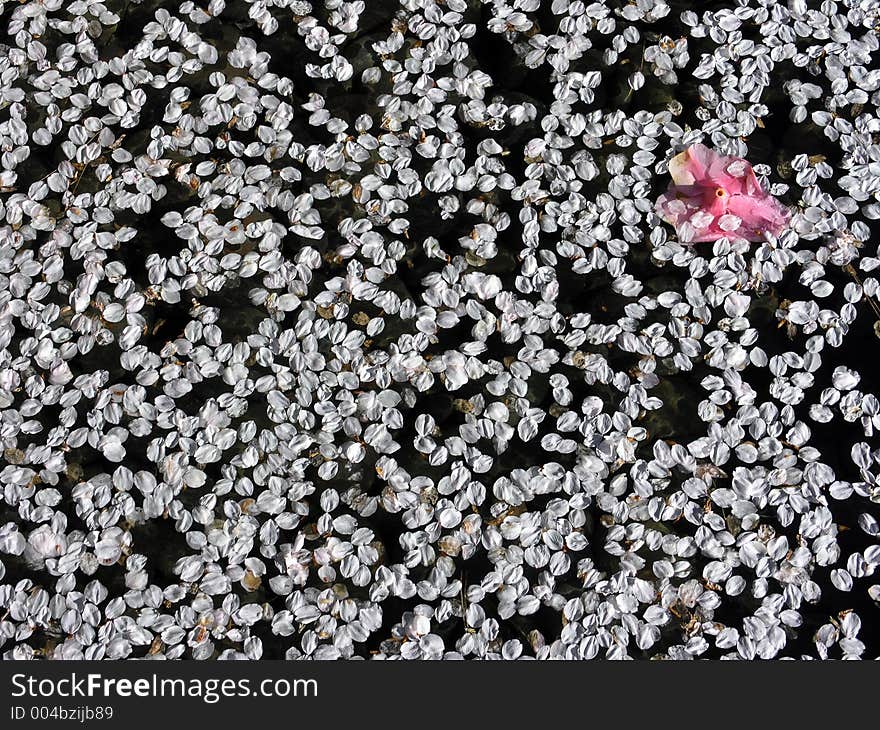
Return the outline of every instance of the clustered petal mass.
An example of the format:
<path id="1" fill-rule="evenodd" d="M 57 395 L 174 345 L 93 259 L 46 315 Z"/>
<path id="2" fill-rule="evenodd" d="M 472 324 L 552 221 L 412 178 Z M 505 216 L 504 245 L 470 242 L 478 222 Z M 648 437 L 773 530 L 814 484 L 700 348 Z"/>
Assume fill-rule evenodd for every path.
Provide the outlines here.
<path id="1" fill-rule="evenodd" d="M 880 378 L 873 367 L 880 329 L 880 9 L 876 0 L 634 0 L 0 0 L 0 659 L 779 659 L 876 658 L 880 571 Z"/>
<path id="2" fill-rule="evenodd" d="M 700 242 L 715 241 L 723 237 L 740 237 L 750 241 L 762 241 L 766 232 L 778 237 L 791 217 L 788 209 L 762 189 L 751 165 L 746 160 L 731 156 L 722 156 L 702 144 L 693 144 L 669 161 L 669 170 L 672 180 L 668 190 L 657 201 L 657 212 L 668 223 L 674 226 L 682 241 Z"/>

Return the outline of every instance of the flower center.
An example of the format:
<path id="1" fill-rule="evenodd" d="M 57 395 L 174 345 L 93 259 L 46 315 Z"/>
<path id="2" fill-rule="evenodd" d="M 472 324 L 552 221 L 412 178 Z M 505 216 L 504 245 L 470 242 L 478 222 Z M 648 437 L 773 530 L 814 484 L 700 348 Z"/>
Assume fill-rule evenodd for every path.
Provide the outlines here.
<path id="1" fill-rule="evenodd" d="M 725 189 L 721 187 L 717 187 L 719 188 L 716 188 L 715 193 L 716 197 L 721 198 L 726 197 L 727 193 Z"/>

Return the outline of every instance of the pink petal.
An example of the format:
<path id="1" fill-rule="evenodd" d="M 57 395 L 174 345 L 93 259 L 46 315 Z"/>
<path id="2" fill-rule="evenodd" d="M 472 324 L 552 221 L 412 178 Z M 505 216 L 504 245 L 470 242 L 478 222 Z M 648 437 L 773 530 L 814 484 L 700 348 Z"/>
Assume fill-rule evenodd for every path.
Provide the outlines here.
<path id="1" fill-rule="evenodd" d="M 753 170 L 752 166 L 746 161 L 740 158 L 732 157 L 727 157 L 728 162 L 725 169 L 728 177 L 727 188 L 731 195 L 740 194 L 759 194 L 763 192 Z"/>
<path id="2" fill-rule="evenodd" d="M 702 144 L 694 144 L 669 161 L 669 171 L 675 185 L 691 185 L 705 179 L 710 168 L 719 155 Z"/>
<path id="3" fill-rule="evenodd" d="M 763 240 L 763 232 L 767 232 L 777 235 L 783 230 L 790 218 L 790 212 L 781 204 L 770 195 L 764 194 L 760 196 L 733 196 L 728 207 L 731 212 L 742 219 L 741 235 L 749 240 Z"/>
<path id="4" fill-rule="evenodd" d="M 720 155 L 701 144 L 695 144 L 670 160 L 669 166 L 672 182 L 667 190 L 657 201 L 656 212 L 667 222 L 675 227 L 679 236 L 692 242 L 713 241 L 723 237 L 738 237 L 754 241 L 763 240 L 765 231 L 777 235 L 784 229 L 790 217 L 789 210 L 761 188 L 751 164 L 738 157 Z"/>
<path id="5" fill-rule="evenodd" d="M 676 226 L 682 221 L 686 220 L 703 208 L 703 194 L 689 195 L 682 190 L 671 185 L 669 190 L 659 198 L 656 207 L 657 214 L 671 225 Z"/>

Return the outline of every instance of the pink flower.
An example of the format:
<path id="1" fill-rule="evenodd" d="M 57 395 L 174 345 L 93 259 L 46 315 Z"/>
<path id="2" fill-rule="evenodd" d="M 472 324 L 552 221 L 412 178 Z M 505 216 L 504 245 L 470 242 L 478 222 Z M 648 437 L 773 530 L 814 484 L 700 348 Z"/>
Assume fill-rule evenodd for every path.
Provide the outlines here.
<path id="1" fill-rule="evenodd" d="M 670 160 L 669 166 L 672 182 L 667 191 L 657 201 L 656 212 L 667 222 L 674 226 L 679 237 L 684 242 L 701 242 L 714 241 L 722 237 L 741 238 L 752 241 L 763 240 L 765 231 L 777 235 L 784 229 L 790 218 L 789 210 L 761 188 L 750 164 L 741 158 L 720 155 L 701 144 L 695 144 Z"/>

